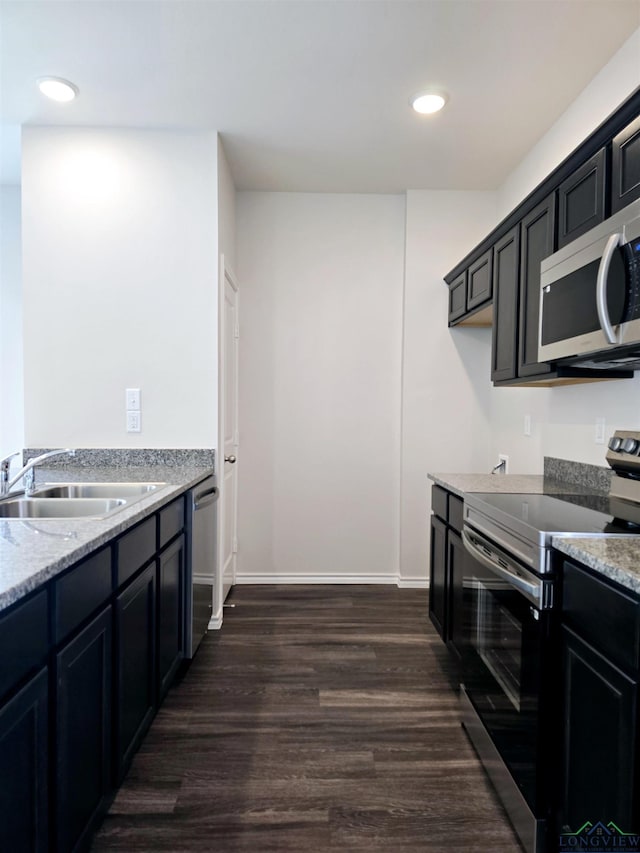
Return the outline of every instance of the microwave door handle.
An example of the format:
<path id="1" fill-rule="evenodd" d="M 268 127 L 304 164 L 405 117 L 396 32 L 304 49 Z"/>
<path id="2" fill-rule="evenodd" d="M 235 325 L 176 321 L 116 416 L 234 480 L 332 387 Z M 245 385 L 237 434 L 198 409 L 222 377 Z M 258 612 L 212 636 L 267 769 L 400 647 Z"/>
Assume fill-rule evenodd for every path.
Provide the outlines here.
<path id="1" fill-rule="evenodd" d="M 614 253 L 618 246 L 622 241 L 622 234 L 613 234 L 608 239 L 598 269 L 596 291 L 597 312 L 601 328 L 609 344 L 616 344 L 618 341 L 610 320 L 607 303 L 607 289 L 609 266 Z"/>
<path id="2" fill-rule="evenodd" d="M 464 529 L 462 535 L 463 544 L 468 553 L 481 564 L 493 572 L 522 593 L 537 606 L 540 607 L 542 602 L 542 590 L 540 582 L 534 583 L 530 582 L 510 571 L 487 555 L 480 551 L 469 537 Z"/>

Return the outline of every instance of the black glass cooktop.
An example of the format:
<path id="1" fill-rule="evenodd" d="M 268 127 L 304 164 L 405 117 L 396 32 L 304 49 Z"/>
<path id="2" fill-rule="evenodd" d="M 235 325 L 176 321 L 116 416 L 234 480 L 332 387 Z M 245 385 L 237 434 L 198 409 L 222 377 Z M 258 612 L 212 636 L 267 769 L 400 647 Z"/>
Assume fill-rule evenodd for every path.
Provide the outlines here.
<path id="1" fill-rule="evenodd" d="M 471 497 L 494 510 L 492 514 L 495 518 L 512 519 L 537 531 L 550 534 L 595 534 L 599 533 L 640 535 L 640 505 L 624 500 L 603 495 L 565 494 L 530 494 L 474 493 Z"/>

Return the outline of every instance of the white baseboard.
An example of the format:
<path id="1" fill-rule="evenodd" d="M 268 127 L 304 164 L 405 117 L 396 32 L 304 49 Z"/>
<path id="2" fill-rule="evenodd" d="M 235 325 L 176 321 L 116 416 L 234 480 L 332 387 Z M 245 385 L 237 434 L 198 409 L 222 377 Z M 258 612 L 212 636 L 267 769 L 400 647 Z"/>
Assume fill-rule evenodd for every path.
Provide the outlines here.
<path id="1" fill-rule="evenodd" d="M 269 575 L 265 574 L 254 575 L 250 574 L 236 575 L 235 583 L 239 585 L 252 585 L 263 584 L 267 585 L 282 584 L 344 584 L 356 585 L 360 584 L 373 585 L 395 585 L 401 588 L 427 588 L 428 584 L 427 579 L 400 579 L 395 575 L 375 575 L 371 576 L 357 575 L 326 575 L 318 576 L 298 574 Z"/>
<path id="2" fill-rule="evenodd" d="M 397 581 L 398 588 L 409 588 L 428 589 L 429 585 L 428 579 L 412 578 L 408 578 L 404 579 L 400 578 Z"/>
<path id="3" fill-rule="evenodd" d="M 222 614 L 215 615 L 217 616 L 212 616 L 208 625 L 208 630 L 217 630 L 221 629 L 223 621 Z"/>

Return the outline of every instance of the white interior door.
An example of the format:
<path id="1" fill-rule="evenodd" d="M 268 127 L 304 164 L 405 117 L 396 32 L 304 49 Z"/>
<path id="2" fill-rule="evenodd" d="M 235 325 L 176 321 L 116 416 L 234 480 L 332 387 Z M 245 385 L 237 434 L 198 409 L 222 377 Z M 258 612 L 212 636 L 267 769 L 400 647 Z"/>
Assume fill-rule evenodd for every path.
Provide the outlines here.
<path id="1" fill-rule="evenodd" d="M 219 400 L 218 485 L 219 489 L 218 512 L 218 563 L 221 581 L 220 596 L 220 610 L 235 580 L 237 545 L 237 501 L 239 433 L 238 428 L 238 403 L 239 289 L 235 277 L 221 255 L 220 272 L 219 333 Z"/>

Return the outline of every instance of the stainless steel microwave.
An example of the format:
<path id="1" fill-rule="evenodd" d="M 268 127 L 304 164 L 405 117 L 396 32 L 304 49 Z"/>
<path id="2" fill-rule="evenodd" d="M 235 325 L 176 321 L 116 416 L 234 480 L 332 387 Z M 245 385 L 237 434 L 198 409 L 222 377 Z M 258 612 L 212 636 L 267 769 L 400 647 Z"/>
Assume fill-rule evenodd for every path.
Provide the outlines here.
<path id="1" fill-rule="evenodd" d="M 553 361 L 605 368 L 614 365 L 640 365 L 640 200 L 638 200 L 541 262 L 541 271 L 538 357 L 540 362 Z"/>

